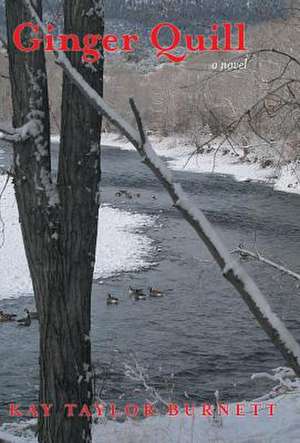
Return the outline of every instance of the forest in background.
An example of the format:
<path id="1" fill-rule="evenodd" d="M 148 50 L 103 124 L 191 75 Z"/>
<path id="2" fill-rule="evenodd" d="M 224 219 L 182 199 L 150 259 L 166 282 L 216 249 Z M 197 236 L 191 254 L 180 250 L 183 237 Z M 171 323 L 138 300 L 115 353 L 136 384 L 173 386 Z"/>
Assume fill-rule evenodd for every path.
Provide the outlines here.
<path id="1" fill-rule="evenodd" d="M 284 17 L 287 13 L 287 6 L 290 0 L 266 0 L 262 3 L 261 0 L 225 0 L 221 2 L 218 0 L 110 0 L 105 2 L 105 13 L 107 19 L 129 20 L 133 22 L 141 22 L 145 25 L 162 20 L 168 19 L 175 20 L 179 24 L 185 26 L 193 26 L 206 25 L 213 20 L 218 20 L 229 19 L 233 21 L 240 20 L 254 23 L 277 17 Z M 44 9 L 47 15 L 51 15 L 62 8 L 62 0 L 44 0 Z M 0 27 L 4 27 L 4 0 L 0 0 Z"/>

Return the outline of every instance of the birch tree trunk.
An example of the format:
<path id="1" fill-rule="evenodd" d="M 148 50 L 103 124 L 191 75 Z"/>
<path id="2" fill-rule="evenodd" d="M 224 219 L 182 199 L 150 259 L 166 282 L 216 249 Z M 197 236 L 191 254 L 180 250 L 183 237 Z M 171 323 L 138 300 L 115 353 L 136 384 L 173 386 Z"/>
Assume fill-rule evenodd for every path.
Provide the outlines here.
<path id="1" fill-rule="evenodd" d="M 100 140 L 101 118 L 67 77 L 63 81 L 62 114 L 62 129 L 57 183 L 53 182 L 51 169 L 49 108 L 45 59 L 43 50 L 32 53 L 24 53 L 15 49 L 12 39 L 12 33 L 18 24 L 32 20 L 30 12 L 23 4 L 22 0 L 6 0 L 8 48 L 13 107 L 13 125 L 17 128 L 23 127 L 29 136 L 27 140 L 14 144 L 14 182 L 25 249 L 29 265 L 40 322 L 40 403 L 53 404 L 50 417 L 39 417 L 39 443 L 79 443 L 91 441 L 91 417 L 78 417 L 81 405 L 91 405 L 93 398 L 93 381 L 91 364 L 90 321 L 90 304 L 98 221 L 100 170 Z M 102 2 L 90 0 L 64 0 L 65 31 L 81 36 L 87 33 L 103 34 L 103 11 Z M 91 86 L 102 96 L 103 60 L 90 69 L 82 63 L 80 53 L 70 55 L 71 62 Z M 76 404 L 73 418 L 67 417 L 65 404 Z M 36 0 L 31 3 L 41 17 L 41 0 Z M 24 46 L 31 35 L 25 35 Z"/>

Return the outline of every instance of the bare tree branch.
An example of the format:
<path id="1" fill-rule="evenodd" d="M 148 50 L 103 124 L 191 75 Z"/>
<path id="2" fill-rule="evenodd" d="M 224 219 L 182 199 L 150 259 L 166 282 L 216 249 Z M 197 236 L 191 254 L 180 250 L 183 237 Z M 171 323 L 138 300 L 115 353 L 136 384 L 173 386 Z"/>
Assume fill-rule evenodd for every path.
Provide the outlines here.
<path id="1" fill-rule="evenodd" d="M 13 143 L 20 142 L 26 140 L 28 137 L 28 133 L 26 136 L 22 135 L 22 132 L 20 131 L 18 132 L 17 130 L 13 131 L 8 130 L 0 127 L 0 140 L 2 140 L 6 142 Z"/>
<path id="2" fill-rule="evenodd" d="M 2 248 L 5 242 L 5 223 L 2 216 L 1 209 L 1 204 L 2 198 L 9 182 L 10 176 L 7 174 L 6 180 L 0 192 L 0 233 L 2 238 L 1 239 L 0 244 L 0 248 Z"/>
<path id="3" fill-rule="evenodd" d="M 276 263 L 271 260 L 266 258 L 257 251 L 255 252 L 250 251 L 250 250 L 240 247 L 231 252 L 236 253 L 241 255 L 244 258 L 250 257 L 261 262 L 266 264 L 294 278 L 299 281 L 300 281 L 300 275 L 283 266 Z"/>
<path id="4" fill-rule="evenodd" d="M 136 120 L 138 128 L 141 138 L 142 144 L 145 144 L 146 142 L 146 137 L 143 126 L 142 120 L 133 98 L 130 98 L 129 101 L 130 105 Z"/>
<path id="5" fill-rule="evenodd" d="M 300 60 L 294 56 L 284 51 L 273 48 L 269 49 L 260 49 L 256 51 L 251 52 L 249 55 L 250 59 L 251 58 L 260 54 L 266 53 L 270 54 L 271 53 L 279 55 L 289 59 L 290 61 L 295 63 L 296 65 L 300 66 Z"/>

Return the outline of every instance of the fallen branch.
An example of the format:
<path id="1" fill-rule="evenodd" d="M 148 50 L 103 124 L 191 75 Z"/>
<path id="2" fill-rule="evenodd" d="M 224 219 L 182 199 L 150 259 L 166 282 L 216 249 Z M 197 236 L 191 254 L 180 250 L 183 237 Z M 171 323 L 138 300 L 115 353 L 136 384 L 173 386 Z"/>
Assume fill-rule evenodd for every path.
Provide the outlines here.
<path id="1" fill-rule="evenodd" d="M 220 268 L 224 277 L 235 287 L 256 319 L 285 359 L 288 365 L 294 369 L 296 374 L 300 377 L 300 346 L 276 314 L 272 310 L 268 302 L 253 280 L 241 266 L 235 261 L 202 211 L 194 206 L 189 200 L 179 184 L 174 182 L 172 173 L 154 151 L 142 127 L 142 120 L 132 99 L 131 105 L 137 121 L 139 132 L 130 125 L 101 98 L 99 94 L 86 82 L 82 76 L 72 65 L 64 53 L 55 51 L 57 62 L 64 72 L 98 113 L 107 117 L 110 122 L 120 130 L 134 146 L 142 158 L 144 162 L 153 172 L 164 186 L 172 199 L 175 207 L 179 210 L 188 223 L 193 227 L 197 234 L 204 243 Z M 44 33 L 47 33 L 47 28 L 41 20 L 32 5 L 30 0 L 23 0 L 28 7 L 33 17 Z"/>
<path id="2" fill-rule="evenodd" d="M 251 378 L 252 380 L 261 379 L 265 379 L 270 380 L 276 383 L 269 393 L 253 400 L 253 402 L 260 402 L 265 401 L 276 398 L 278 399 L 278 397 L 289 392 L 295 392 L 299 391 L 299 381 L 296 377 L 296 375 L 292 369 L 284 367 L 280 367 L 272 370 L 273 374 L 265 373 L 267 372 L 253 374 Z"/>
<path id="3" fill-rule="evenodd" d="M 283 266 L 276 263 L 266 258 L 257 251 L 258 252 L 253 252 L 249 250 L 240 247 L 231 252 L 233 253 L 237 253 L 241 255 L 244 258 L 250 257 L 276 269 L 300 281 L 300 275 Z"/>

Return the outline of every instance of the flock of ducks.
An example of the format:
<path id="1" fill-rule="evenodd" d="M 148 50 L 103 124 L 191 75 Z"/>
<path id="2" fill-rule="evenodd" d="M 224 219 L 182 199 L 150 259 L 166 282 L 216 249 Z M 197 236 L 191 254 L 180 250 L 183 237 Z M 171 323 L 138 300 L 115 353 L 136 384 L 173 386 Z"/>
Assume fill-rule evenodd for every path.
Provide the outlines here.
<path id="1" fill-rule="evenodd" d="M 117 197 L 125 197 L 129 199 L 132 199 L 134 197 L 140 198 L 140 193 L 133 194 L 126 190 L 121 190 L 115 193 L 116 198 Z"/>
<path id="2" fill-rule="evenodd" d="M 0 310 L 0 323 L 11 322 L 17 322 L 18 326 L 29 327 L 31 326 L 32 320 L 38 320 L 38 316 L 37 312 L 28 311 L 27 307 L 24 311 L 26 315 L 25 317 L 20 319 L 16 319 L 17 315 L 5 312 L 2 310 Z M 146 300 L 147 296 L 142 288 L 134 288 L 130 286 L 128 292 L 129 296 L 135 301 Z M 149 287 L 148 290 L 148 296 L 152 298 L 160 298 L 164 296 L 163 291 L 157 288 Z M 119 298 L 113 296 L 109 293 L 107 297 L 106 301 L 108 305 L 115 305 L 119 304 Z"/>
<path id="3" fill-rule="evenodd" d="M 38 316 L 37 312 L 28 311 L 27 307 L 24 311 L 26 315 L 25 317 L 20 319 L 16 319 L 17 315 L 5 312 L 2 310 L 0 310 L 0 323 L 11 322 L 17 322 L 18 326 L 29 327 L 31 326 L 32 320 L 38 320 Z M 134 288 L 130 286 L 128 292 L 129 296 L 135 301 L 146 300 L 147 296 L 142 288 Z M 152 298 L 162 298 L 164 295 L 163 291 L 157 288 L 149 287 L 148 290 L 148 296 Z M 119 304 L 119 298 L 113 296 L 109 293 L 106 300 L 107 305 L 115 305 Z"/>
<path id="4" fill-rule="evenodd" d="M 144 300 L 148 297 L 147 296 L 142 288 L 134 288 L 130 286 L 129 289 L 128 293 L 131 298 L 136 301 Z M 164 296 L 164 295 L 163 291 L 157 288 L 148 287 L 148 296 L 154 298 L 160 298 Z M 106 303 L 109 305 L 115 305 L 119 304 L 119 298 L 113 296 L 109 293 L 107 296 Z"/>
<path id="5" fill-rule="evenodd" d="M 124 197 L 129 199 L 133 199 L 134 197 L 139 198 L 141 197 L 141 194 L 139 193 L 132 193 L 127 190 L 120 190 L 115 193 L 115 197 Z M 151 198 L 154 200 L 155 200 L 158 198 L 153 194 Z"/>
<path id="6" fill-rule="evenodd" d="M 0 310 L 0 323 L 9 322 L 17 322 L 18 326 L 28 327 L 32 326 L 31 325 L 32 320 L 38 320 L 38 316 L 37 312 L 31 312 L 27 309 L 23 309 L 26 315 L 25 317 L 20 319 L 16 319 L 17 315 L 15 314 L 6 313 L 2 310 Z"/>

